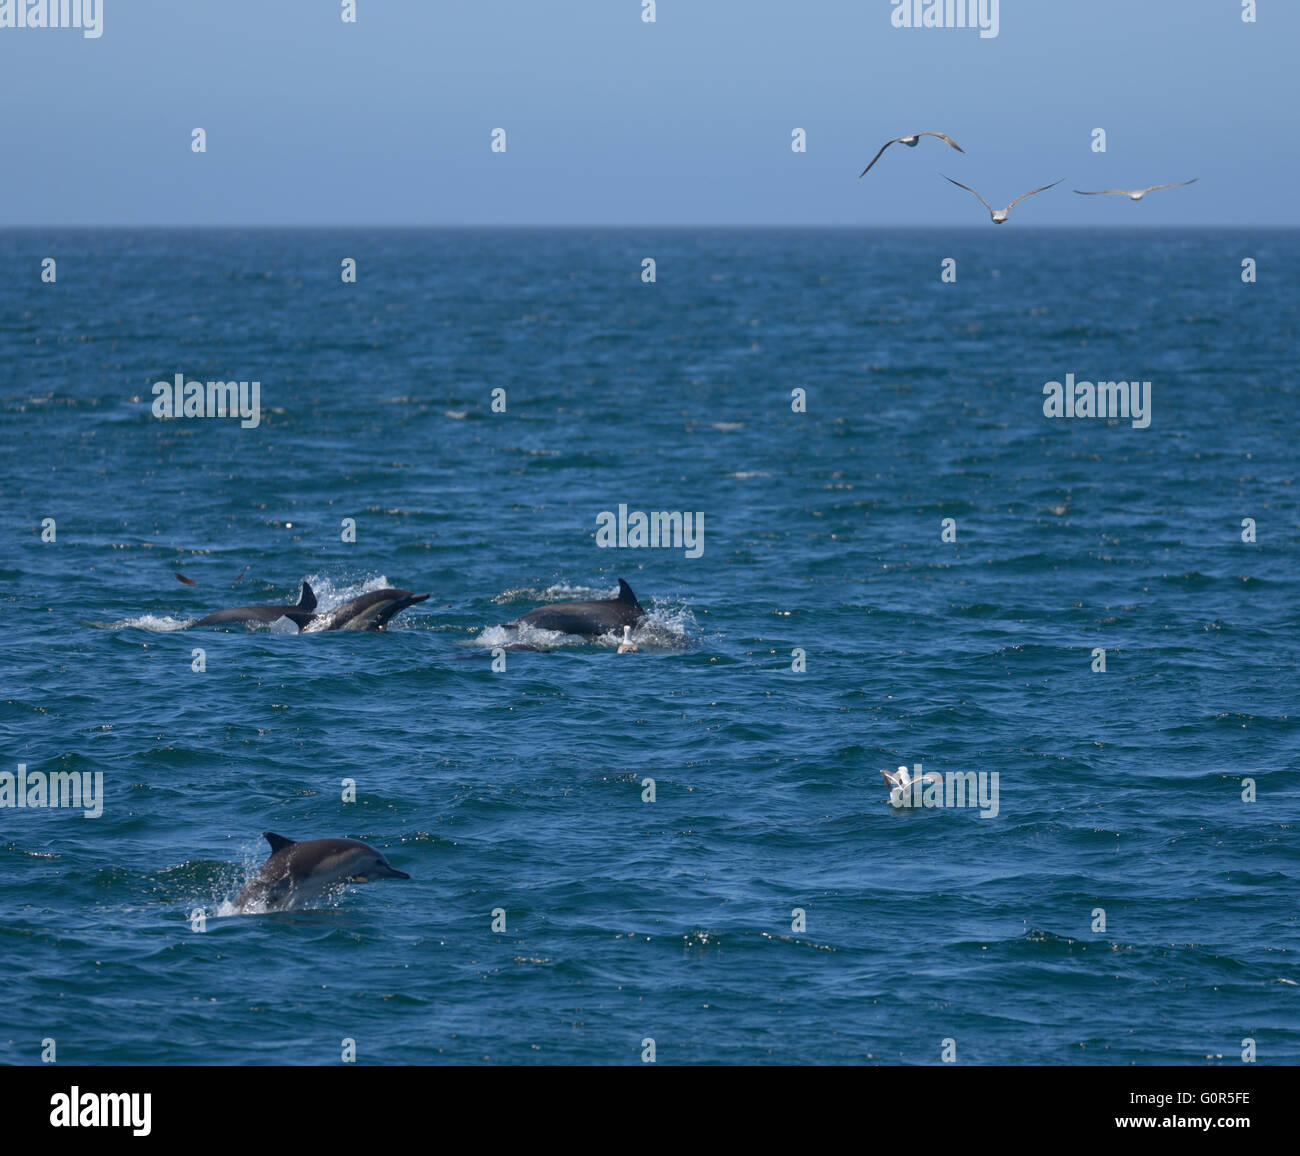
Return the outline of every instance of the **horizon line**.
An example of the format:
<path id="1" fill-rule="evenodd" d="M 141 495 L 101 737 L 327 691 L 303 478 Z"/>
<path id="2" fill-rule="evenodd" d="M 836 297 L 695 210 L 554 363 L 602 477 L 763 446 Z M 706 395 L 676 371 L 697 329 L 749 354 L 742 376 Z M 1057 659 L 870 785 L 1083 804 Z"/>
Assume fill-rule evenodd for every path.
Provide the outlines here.
<path id="1" fill-rule="evenodd" d="M 623 230 L 793 230 L 816 231 L 847 230 L 932 229 L 984 231 L 990 229 L 990 224 L 872 223 L 722 223 L 706 222 L 684 223 L 544 223 L 530 222 L 508 223 L 439 223 L 417 222 L 378 223 L 175 222 L 169 223 L 79 222 L 67 223 L 0 223 L 0 232 L 47 229 L 147 229 L 164 230 L 187 229 L 346 230 L 456 230 L 509 230 L 513 229 L 548 230 L 612 229 Z M 1277 223 L 1226 225 L 1222 221 L 1210 223 L 1125 223 L 1017 224 L 1015 231 L 1107 229 L 1142 231 L 1197 229 L 1229 231 L 1300 230 L 1300 223 Z"/>

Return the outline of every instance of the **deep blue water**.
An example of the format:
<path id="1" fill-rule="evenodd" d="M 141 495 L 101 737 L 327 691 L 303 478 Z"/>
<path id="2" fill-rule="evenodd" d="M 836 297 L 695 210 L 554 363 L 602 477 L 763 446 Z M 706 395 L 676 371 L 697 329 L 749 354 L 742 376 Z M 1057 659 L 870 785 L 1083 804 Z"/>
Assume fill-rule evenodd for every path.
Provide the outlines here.
<path id="1" fill-rule="evenodd" d="M 363 1063 L 639 1063 L 647 1036 L 664 1062 L 937 1063 L 949 1038 L 961 1063 L 1238 1064 L 1247 1037 L 1265 1064 L 1300 1062 L 1297 654 L 1299 234 L 1025 230 L 959 231 L 32 231 L 0 233 L 1 771 L 104 773 L 104 812 L 0 808 L 0 1062 L 36 1063 L 48 1036 L 61 1063 L 337 1063 L 346 1036 Z M 265 853 L 261 831 L 369 841 L 412 878 L 349 888 L 309 911 L 222 915 Z M 432 594 L 380 634 L 175 629 L 222 606 L 294 600 L 305 577 L 327 604 L 384 584 Z M 491 660 L 497 625 L 549 600 L 610 596 L 622 576 L 652 613 L 630 656 L 606 640 Z M 260 380 L 262 423 L 153 417 L 151 385 L 174 377 Z M 1042 385 L 1065 378 L 1151 380 L 1151 423 L 1044 417 Z M 999 773 L 999 810 L 891 808 L 881 769 Z M 595 546 L 596 515 L 618 507 L 702 513 L 704 553 Z M 1259 261 L 1259 283 L 1241 282 L 1242 258 Z M 39 281 L 45 256 L 57 258 L 57 284 Z"/>

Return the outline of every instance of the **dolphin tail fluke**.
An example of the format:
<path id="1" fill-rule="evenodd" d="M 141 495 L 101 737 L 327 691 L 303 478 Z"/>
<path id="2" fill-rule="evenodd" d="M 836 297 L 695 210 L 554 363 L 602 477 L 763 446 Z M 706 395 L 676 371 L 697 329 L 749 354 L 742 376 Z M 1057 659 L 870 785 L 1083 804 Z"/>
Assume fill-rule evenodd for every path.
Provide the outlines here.
<path id="1" fill-rule="evenodd" d="M 626 581 L 620 578 L 619 581 L 619 592 L 617 601 L 637 607 L 638 609 L 642 609 L 633 591 Z"/>
<path id="2" fill-rule="evenodd" d="M 272 855 L 282 849 L 293 845 L 295 841 L 278 834 L 270 832 L 264 832 L 262 837 L 267 840 L 271 847 Z"/>
<path id="3" fill-rule="evenodd" d="M 315 611 L 317 604 L 317 599 L 309 583 L 304 580 L 302 584 L 302 593 L 297 608 L 301 612 L 306 613 L 310 613 Z"/>

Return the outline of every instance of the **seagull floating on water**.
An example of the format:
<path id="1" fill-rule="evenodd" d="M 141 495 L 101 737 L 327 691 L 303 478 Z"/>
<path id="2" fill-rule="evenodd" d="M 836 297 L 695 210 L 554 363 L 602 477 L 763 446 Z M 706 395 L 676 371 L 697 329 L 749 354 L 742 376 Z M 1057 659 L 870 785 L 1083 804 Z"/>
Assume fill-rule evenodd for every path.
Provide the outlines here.
<path id="1" fill-rule="evenodd" d="M 623 639 L 617 649 L 617 654 L 632 653 L 637 652 L 638 648 L 631 640 L 631 635 L 632 627 L 626 623 L 623 628 Z"/>
<path id="2" fill-rule="evenodd" d="M 1140 201 L 1150 192 L 1168 188 L 1183 187 L 1195 183 L 1200 178 L 1194 178 L 1188 181 L 1171 184 L 1162 184 L 1145 188 L 1141 190 L 1121 190 L 1117 189 L 1094 191 L 1073 190 L 1080 195 L 1121 195 L 1129 197 L 1134 202 Z"/>
<path id="3" fill-rule="evenodd" d="M 909 806 L 919 799 L 919 790 L 927 784 L 943 784 L 942 775 L 938 772 L 926 772 L 914 778 L 906 766 L 900 766 L 895 774 L 882 769 L 881 774 L 891 789 L 889 803 L 896 807 Z"/>
<path id="4" fill-rule="evenodd" d="M 1047 190 L 1061 183 L 1064 179 L 1031 191 L 1019 197 L 1001 210 L 994 210 L 984 198 L 974 190 L 963 184 L 945 176 L 945 179 L 976 196 L 990 212 L 993 224 L 1001 224 L 1006 221 L 1010 211 L 1017 204 L 1027 198 Z"/>
<path id="5" fill-rule="evenodd" d="M 860 180 L 880 158 L 889 146 L 895 143 L 901 143 L 909 147 L 915 148 L 919 142 L 919 138 L 926 135 L 933 136 L 944 141 L 957 151 L 964 153 L 964 150 L 945 134 L 934 132 L 922 132 L 898 138 L 889 141 L 881 147 L 877 154 L 860 175 Z"/>

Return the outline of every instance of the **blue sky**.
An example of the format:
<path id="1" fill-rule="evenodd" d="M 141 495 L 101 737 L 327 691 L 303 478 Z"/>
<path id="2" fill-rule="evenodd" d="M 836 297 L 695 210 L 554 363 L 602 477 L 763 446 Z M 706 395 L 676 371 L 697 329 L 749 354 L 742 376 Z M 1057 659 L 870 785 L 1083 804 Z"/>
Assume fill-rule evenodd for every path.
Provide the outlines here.
<path id="1" fill-rule="evenodd" d="M 0 149 L 7 175 L 0 225 L 239 224 L 977 225 L 989 221 L 978 201 L 940 179 L 940 170 L 980 191 L 995 207 L 1060 177 L 1063 186 L 1016 207 L 1013 224 L 1300 224 L 1295 120 L 1300 104 L 1300 0 L 1258 0 L 1258 22 L 1242 23 L 1240 0 L 1001 0 L 997 38 L 966 29 L 892 27 L 892 0 L 660 0 L 654 25 L 641 20 L 641 0 L 357 0 L 357 23 L 343 24 L 338 0 L 103 0 L 103 36 L 90 40 L 74 30 L 0 28 Z M 862 182 L 857 175 L 885 139 L 926 128 L 947 132 L 967 149 L 964 156 L 929 138 L 913 151 L 896 145 Z M 1133 203 L 1115 197 L 1081 198 L 1068 189 L 1140 186 L 1195 178 L 1200 183 Z M 191 152 L 191 129 L 207 130 L 207 154 Z M 491 152 L 491 131 L 505 128 L 507 152 Z M 807 153 L 791 152 L 794 128 L 807 132 Z M 1106 129 L 1107 152 L 1093 153 L 1091 133 Z"/>

